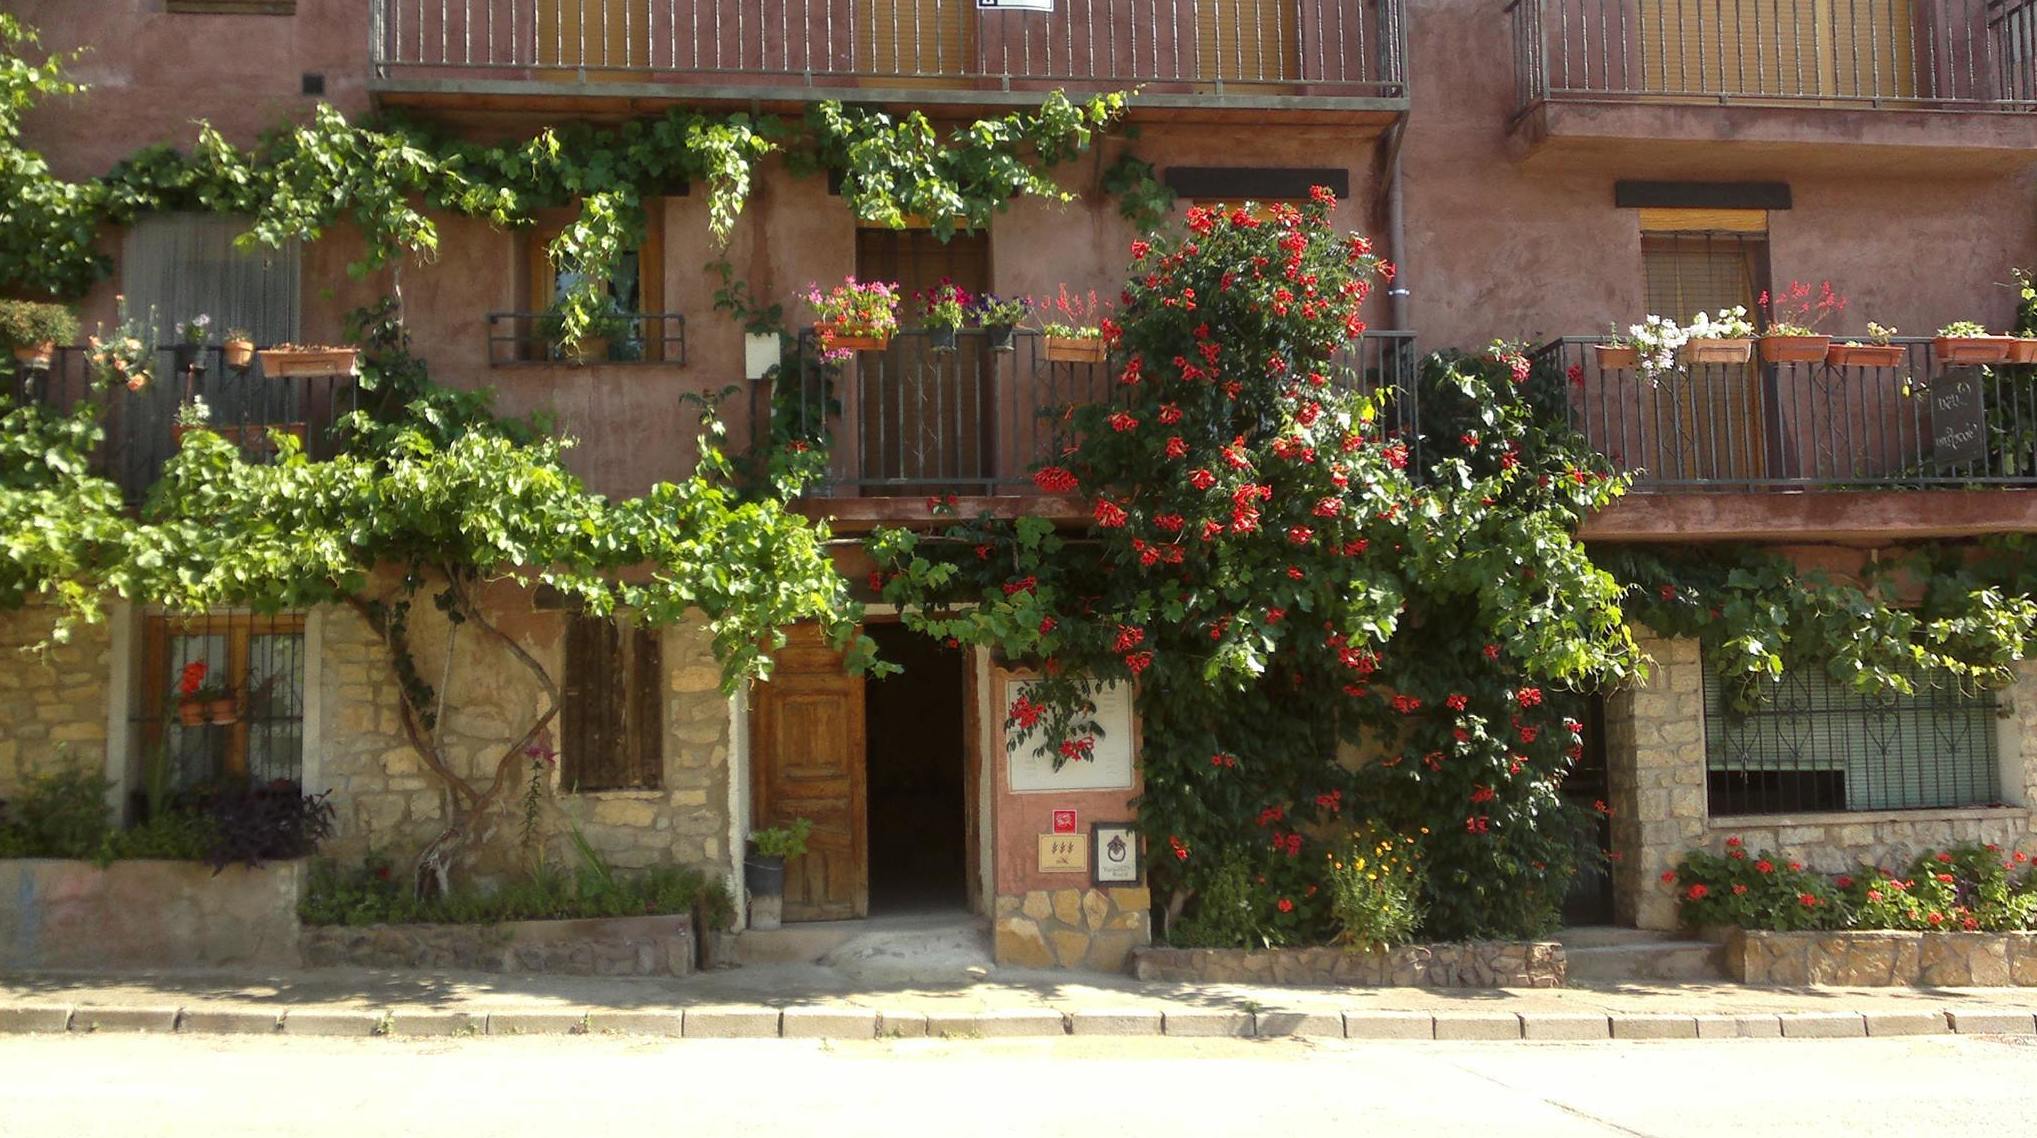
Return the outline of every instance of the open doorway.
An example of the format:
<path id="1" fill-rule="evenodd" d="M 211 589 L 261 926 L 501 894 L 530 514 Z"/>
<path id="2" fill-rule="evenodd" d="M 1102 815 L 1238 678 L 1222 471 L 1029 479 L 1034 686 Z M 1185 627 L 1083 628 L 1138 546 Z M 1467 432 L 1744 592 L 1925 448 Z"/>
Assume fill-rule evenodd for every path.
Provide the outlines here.
<path id="1" fill-rule="evenodd" d="M 864 630 L 876 641 L 881 658 L 902 665 L 902 672 L 866 682 L 867 809 L 868 813 L 870 911 L 875 914 L 962 909 L 966 904 L 967 856 L 965 774 L 965 654 L 897 624 L 870 624 Z"/>

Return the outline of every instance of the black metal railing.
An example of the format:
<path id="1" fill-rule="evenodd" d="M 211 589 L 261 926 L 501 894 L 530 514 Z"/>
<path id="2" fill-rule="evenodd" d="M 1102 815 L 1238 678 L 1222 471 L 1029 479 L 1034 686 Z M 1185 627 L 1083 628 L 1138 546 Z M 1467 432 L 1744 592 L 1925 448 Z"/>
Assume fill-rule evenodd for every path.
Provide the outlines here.
<path id="1" fill-rule="evenodd" d="M 547 330 L 550 320 L 546 313 L 494 312 L 488 315 L 488 359 L 491 367 L 563 362 L 586 364 L 610 363 L 684 365 L 686 361 L 685 318 L 677 313 L 630 314 L 624 318 L 629 326 L 625 336 L 590 338 L 571 351 L 556 344 Z"/>
<path id="2" fill-rule="evenodd" d="M 1828 362 L 1763 364 L 1757 352 L 1746 364 L 1687 364 L 1654 376 L 1600 360 L 1601 338 L 1572 336 L 1537 348 L 1533 362 L 1563 377 L 1569 421 L 1596 449 L 1647 487 L 1660 490 L 1781 487 L 1804 489 L 1996 484 L 2037 485 L 2037 366 L 1947 366 L 1938 359 L 1931 340 L 1897 338 L 1902 361 L 1886 367 L 1837 366 Z"/>
<path id="3" fill-rule="evenodd" d="M 298 436 L 313 459 L 329 458 L 340 450 L 339 420 L 358 407 L 359 387 L 352 375 L 267 377 L 259 352 L 246 370 L 227 367 L 222 349 L 216 345 L 197 349 L 161 348 L 153 354 L 148 383 L 138 387 L 100 384 L 93 375 L 85 348 L 60 347 L 47 370 L 34 370 L 8 359 L 4 393 L 17 402 L 34 402 L 65 412 L 90 399 L 102 404 L 105 439 L 94 459 L 94 472 L 118 484 L 130 504 L 140 502 L 178 446 L 183 430 L 177 423 L 179 408 L 201 399 L 209 412 L 207 427 L 241 446 L 250 457 L 263 458 L 274 454 L 270 427 Z"/>
<path id="4" fill-rule="evenodd" d="M 1506 8 L 1513 27 L 1518 111 L 1553 100 L 1624 100 L 1753 104 L 1944 108 L 2023 111 L 2037 109 L 2037 0 L 1844 0 L 1816 5 L 1783 0 L 1511 0 Z"/>
<path id="5" fill-rule="evenodd" d="M 1029 471 L 1058 457 L 1076 442 L 1071 416 L 1075 406 L 1118 399 L 1117 369 L 1109 362 L 1057 360 L 1044 335 L 1019 331 L 1008 350 L 993 350 L 984 332 L 965 329 L 952 350 L 938 350 L 926 331 L 901 331 L 884 351 L 860 352 L 840 365 L 820 362 L 811 332 L 801 336 L 798 367 L 752 389 L 752 420 L 757 446 L 802 439 L 828 452 L 828 474 L 814 492 L 823 496 L 916 496 L 934 494 L 1035 494 Z M 1419 364 L 1411 333 L 1371 332 L 1339 352 L 1334 382 L 1347 389 L 1394 392 L 1385 402 L 1384 429 L 1413 443 L 1418 431 L 1418 408 L 1414 393 Z"/>
<path id="6" fill-rule="evenodd" d="M 536 82 L 627 81 L 680 83 L 703 87 L 778 86 L 855 86 L 867 80 L 932 81 L 996 90 L 1063 87 L 1105 90 L 1137 84 L 1190 85 L 1195 91 L 1274 85 L 1331 97 L 1403 98 L 1404 34 L 1400 0 L 1057 0 L 1048 11 L 984 8 L 975 0 L 518 0 L 372 0 L 371 58 L 378 77 L 473 77 Z"/>

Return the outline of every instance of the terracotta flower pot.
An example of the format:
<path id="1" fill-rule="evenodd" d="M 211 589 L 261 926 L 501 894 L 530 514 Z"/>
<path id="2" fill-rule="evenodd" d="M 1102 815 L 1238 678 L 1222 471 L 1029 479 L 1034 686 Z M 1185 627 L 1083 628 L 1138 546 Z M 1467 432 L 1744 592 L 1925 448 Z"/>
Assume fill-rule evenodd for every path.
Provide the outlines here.
<path id="1" fill-rule="evenodd" d="M 1831 344 L 1831 336 L 1770 335 L 1761 337 L 1759 341 L 1760 358 L 1767 363 L 1815 363 L 1824 361 Z"/>
<path id="2" fill-rule="evenodd" d="M 180 724 L 189 727 L 204 726 L 207 716 L 207 704 L 203 701 L 193 698 L 186 697 L 178 699 L 177 714 Z"/>
<path id="3" fill-rule="evenodd" d="M 1897 345 L 1858 345 L 1834 344 L 1827 350 L 1826 363 L 1836 367 L 1871 368 L 1895 367 L 1904 364 L 1909 351 L 1904 347 Z"/>
<path id="4" fill-rule="evenodd" d="M 259 352 L 264 373 L 271 378 L 298 377 L 312 377 L 357 374 L 357 349 L 308 350 L 304 349 L 270 349 Z"/>
<path id="5" fill-rule="evenodd" d="M 252 364 L 255 352 L 254 342 L 247 340 L 228 340 L 222 346 L 222 357 L 226 366 L 238 372 L 245 372 Z"/>
<path id="6" fill-rule="evenodd" d="M 1682 347 L 1678 356 L 1683 363 L 1695 365 L 1728 365 L 1745 363 L 1751 357 L 1752 341 L 1748 338 L 1704 338 L 1689 340 Z"/>
<path id="7" fill-rule="evenodd" d="M 1631 370 L 1639 366 L 1639 350 L 1631 346 L 1609 345 L 1594 345 L 1594 354 L 1598 368 L 1602 371 L 1612 371 Z"/>
<path id="8" fill-rule="evenodd" d="M 1941 336 L 1934 339 L 1932 348 L 1941 364 L 1987 364 L 2003 362 L 2008 359 L 2013 341 L 2011 337 L 1999 336 L 1957 337 Z"/>
<path id="9" fill-rule="evenodd" d="M 814 330 L 817 337 L 826 348 L 853 351 L 882 351 L 887 350 L 891 339 L 890 332 L 875 332 L 867 329 L 841 328 L 825 324 L 815 324 Z"/>
<path id="10" fill-rule="evenodd" d="M 42 371 L 50 369 L 56 347 L 53 342 L 46 341 L 37 344 L 15 346 L 12 350 L 15 360 L 20 364 L 33 370 Z"/>
<path id="11" fill-rule="evenodd" d="M 2010 363 L 2022 364 L 2037 363 L 2037 337 L 2015 337 L 2012 342 L 2008 359 Z"/>
<path id="12" fill-rule="evenodd" d="M 1047 336 L 1045 340 L 1045 356 L 1050 362 L 1099 363 L 1105 359 L 1105 348 L 1101 337 L 1069 337 Z"/>
<path id="13" fill-rule="evenodd" d="M 204 705 L 207 722 L 216 725 L 229 725 L 237 722 L 239 718 L 238 703 L 233 697 L 210 700 Z"/>

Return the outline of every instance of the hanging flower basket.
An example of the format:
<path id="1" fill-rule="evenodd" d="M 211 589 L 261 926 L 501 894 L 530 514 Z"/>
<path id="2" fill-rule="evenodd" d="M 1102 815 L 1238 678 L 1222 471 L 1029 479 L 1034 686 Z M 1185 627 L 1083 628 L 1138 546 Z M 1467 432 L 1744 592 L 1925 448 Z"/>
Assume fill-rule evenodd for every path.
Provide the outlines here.
<path id="1" fill-rule="evenodd" d="M 853 352 L 871 351 L 880 352 L 888 349 L 891 338 L 890 331 L 879 332 L 867 329 L 853 328 L 838 329 L 826 324 L 815 324 L 814 332 L 824 348 Z"/>
<path id="2" fill-rule="evenodd" d="M 259 352 L 264 373 L 272 378 L 333 376 L 337 375 L 352 376 L 357 374 L 358 350 L 349 348 L 305 348 L 286 346 Z"/>
<path id="3" fill-rule="evenodd" d="M 1602 371 L 1615 371 L 1632 370 L 1639 365 L 1639 350 L 1633 346 L 1611 345 L 1594 345 L 1594 353 L 1598 368 Z"/>
<path id="4" fill-rule="evenodd" d="M 13 356 L 17 363 L 34 371 L 47 371 L 51 366 L 56 346 L 52 340 L 35 344 L 15 346 L 12 350 Z"/>
<path id="5" fill-rule="evenodd" d="M 239 722 L 239 713 L 237 700 L 231 696 L 208 701 L 204 706 L 206 721 L 213 725 L 229 725 Z"/>
<path id="6" fill-rule="evenodd" d="M 1746 363 L 1750 357 L 1752 349 L 1751 338 L 1708 338 L 1692 339 L 1686 342 L 1679 351 L 1680 362 L 1693 365 L 1729 365 Z"/>
<path id="7" fill-rule="evenodd" d="M 1933 340 L 1934 351 L 1941 364 L 1987 364 L 2004 362 L 2008 359 L 2013 343 L 2013 338 L 2004 336 L 1940 336 Z"/>
<path id="8" fill-rule="evenodd" d="M 954 352 L 957 345 L 957 329 L 950 327 L 929 327 L 926 332 L 929 350 L 938 353 Z"/>
<path id="9" fill-rule="evenodd" d="M 1825 358 L 1829 365 L 1837 367 L 1866 368 L 1883 368 L 1901 366 L 1909 353 L 1905 347 L 1898 345 L 1886 345 L 1832 344 L 1828 350 Z"/>
<path id="10" fill-rule="evenodd" d="M 1045 336 L 1045 357 L 1051 362 L 1086 363 L 1102 363 L 1105 358 L 1105 348 L 1101 336 L 1087 337 L 1063 337 Z"/>
<path id="11" fill-rule="evenodd" d="M 983 328 L 988 349 L 994 352 L 1010 352 L 1015 350 L 1015 326 L 1011 324 L 985 324 Z"/>
<path id="12" fill-rule="evenodd" d="M 178 719 L 181 725 L 189 727 L 203 726 L 207 721 L 208 707 L 206 701 L 189 697 L 179 699 L 177 706 Z"/>
<path id="13" fill-rule="evenodd" d="M 1760 359 L 1767 363 L 1815 363 L 1824 361 L 1831 345 L 1831 337 L 1819 335 L 1772 335 L 1759 338 Z"/>

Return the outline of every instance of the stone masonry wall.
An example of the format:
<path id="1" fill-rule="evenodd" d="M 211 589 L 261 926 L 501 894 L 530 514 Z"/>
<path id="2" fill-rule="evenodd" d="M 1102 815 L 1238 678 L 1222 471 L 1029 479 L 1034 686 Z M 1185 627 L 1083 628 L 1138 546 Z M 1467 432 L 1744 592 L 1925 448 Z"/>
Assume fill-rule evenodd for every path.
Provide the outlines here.
<path id="1" fill-rule="evenodd" d="M 2004 794 L 2015 806 L 1711 818 L 1708 811 L 1701 665 L 1696 641 L 1643 636 L 1639 643 L 1658 665 L 1645 685 L 1615 696 L 1607 704 L 1607 742 L 1613 827 L 1616 916 L 1621 923 L 1666 930 L 1678 927 L 1674 895 L 1658 878 L 1693 848 L 1724 852 L 1726 838 L 1737 836 L 1751 849 L 1765 849 L 1823 872 L 1845 872 L 1866 862 L 1896 868 L 1923 851 L 1965 842 L 1997 844 L 2037 855 L 2037 816 L 2027 807 L 2037 800 L 2037 660 L 2020 663 L 2015 684 L 1999 695 L 2011 729 L 2003 734 Z"/>
<path id="2" fill-rule="evenodd" d="M 486 925 L 433 924 L 305 927 L 300 935 L 303 964 L 314 967 L 458 969 L 494 973 L 533 973 L 592 976 L 687 976 L 694 972 L 695 954 L 692 917 L 681 914 L 628 917 L 508 922 Z"/>
<path id="3" fill-rule="evenodd" d="M 543 813 L 548 857 L 559 866 L 576 864 L 566 822 L 570 819 L 611 865 L 626 869 L 665 864 L 692 865 L 718 877 L 730 871 L 727 804 L 731 757 L 729 701 L 718 690 L 719 675 L 704 628 L 690 624 L 665 629 L 661 646 L 665 679 L 663 780 L 658 789 L 570 793 L 555 767 L 548 777 L 550 802 Z M 374 851 L 407 858 L 431 840 L 445 822 L 447 802 L 440 780 L 424 767 L 401 732 L 398 692 L 382 645 L 356 613 L 328 609 L 323 622 L 321 758 L 316 782 L 332 790 L 339 815 L 338 834 L 325 851 L 346 862 Z M 460 658 L 447 711 L 447 750 L 455 768 L 476 782 L 541 709 L 541 693 L 524 668 L 476 632 L 459 635 Z M 522 595 L 501 588 L 484 601 L 500 626 L 562 681 L 563 619 L 558 613 L 533 611 Z M 523 784 L 530 768 L 522 764 L 488 831 L 487 853 L 472 867 L 480 876 L 500 878 L 516 872 L 519 862 Z M 435 613 L 413 612 L 412 637 L 421 665 L 434 683 L 447 631 Z"/>
<path id="4" fill-rule="evenodd" d="M 106 763 L 108 701 L 111 676 L 111 636 L 106 623 L 80 627 L 68 643 L 51 645 L 45 652 L 29 650 L 49 638 L 53 616 L 47 609 L 31 608 L 15 612 L 0 612 L 0 799 L 18 792 L 29 776 L 65 766 L 103 772 Z"/>
<path id="5" fill-rule="evenodd" d="M 1806 985 L 1968 987 L 2037 986 L 2037 934 L 1969 932 L 1765 932 L 1736 930 L 1725 946 L 1729 975 L 1743 983 L 1778 986 Z"/>
<path id="6" fill-rule="evenodd" d="M 1021 896 L 998 896 L 994 921 L 994 957 L 999 964 L 1022 968 L 1061 968 L 1113 972 L 1124 972 L 1130 952 L 1150 943 L 1150 890 L 1141 888 L 1072 888 L 1030 891 Z"/>

